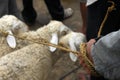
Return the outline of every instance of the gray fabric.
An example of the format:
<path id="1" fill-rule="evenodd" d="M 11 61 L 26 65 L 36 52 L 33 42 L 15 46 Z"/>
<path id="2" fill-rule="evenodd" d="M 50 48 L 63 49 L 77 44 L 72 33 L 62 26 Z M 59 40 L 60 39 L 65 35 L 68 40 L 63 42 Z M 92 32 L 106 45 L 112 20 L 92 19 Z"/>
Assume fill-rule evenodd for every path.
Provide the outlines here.
<path id="1" fill-rule="evenodd" d="M 16 4 L 16 0 L 0 0 L 0 17 L 1 17 L 7 14 L 8 15 L 13 15 L 19 18 L 20 19 L 21 19 L 21 15 L 19 10 L 18 9 Z"/>
<path id="2" fill-rule="evenodd" d="M 94 46 L 93 44 L 92 51 L 91 55 L 92 55 L 95 66 L 95 69 L 102 75 L 106 78 L 107 78 L 111 80 L 120 80 L 120 29 L 119 31 L 113 32 L 107 35 L 102 38 L 96 43 L 95 44 Z"/>

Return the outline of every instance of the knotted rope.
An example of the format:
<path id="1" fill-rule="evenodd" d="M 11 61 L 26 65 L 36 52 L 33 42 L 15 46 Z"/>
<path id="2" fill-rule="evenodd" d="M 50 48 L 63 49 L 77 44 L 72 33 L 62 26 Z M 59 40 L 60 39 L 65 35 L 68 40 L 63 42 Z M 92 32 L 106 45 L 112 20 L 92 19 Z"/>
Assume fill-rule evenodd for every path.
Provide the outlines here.
<path id="1" fill-rule="evenodd" d="M 80 64 L 84 66 L 83 67 L 87 70 L 86 71 L 91 74 L 96 76 L 100 76 L 96 71 L 94 67 L 94 65 L 90 59 L 88 58 L 87 53 L 87 49 L 86 51 L 87 47 L 86 43 L 81 43 L 80 46 L 80 51 L 82 58 L 81 58 L 83 62 L 83 63 Z M 113 10 L 114 10 L 115 6 L 115 3 L 112 1 L 107 1 L 110 2 L 112 5 L 109 7 L 108 8 L 106 14 L 103 20 L 99 29 L 97 37 L 99 38 L 101 35 L 102 30 L 105 23 L 108 17 L 109 13 Z"/>

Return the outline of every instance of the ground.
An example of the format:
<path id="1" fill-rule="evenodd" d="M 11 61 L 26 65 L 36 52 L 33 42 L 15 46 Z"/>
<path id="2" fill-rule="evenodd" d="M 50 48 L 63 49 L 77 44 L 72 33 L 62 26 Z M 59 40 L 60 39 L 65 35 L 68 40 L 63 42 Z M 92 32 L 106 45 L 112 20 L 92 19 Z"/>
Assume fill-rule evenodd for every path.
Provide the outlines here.
<path id="1" fill-rule="evenodd" d="M 74 13 L 72 17 L 68 19 L 63 21 L 64 23 L 65 24 L 75 31 L 80 31 L 82 24 L 81 16 L 80 11 L 79 0 L 63 0 L 61 1 L 64 8 L 68 8 L 69 7 L 73 9 L 74 11 Z M 41 26 L 43 26 L 43 25 L 48 23 L 51 19 L 51 17 L 48 11 L 44 2 L 44 0 L 33 0 L 34 2 L 34 7 L 36 11 L 38 16 L 37 17 L 36 24 L 31 26 L 30 25 L 31 29 L 36 29 Z M 23 8 L 22 4 L 22 0 L 17 0 L 19 10 L 21 11 Z"/>
<path id="2" fill-rule="evenodd" d="M 72 74 L 69 75 L 63 79 L 59 79 L 61 78 L 66 74 L 72 70 L 78 67 L 79 65 L 79 63 L 77 63 L 71 62 L 71 61 L 68 56 L 68 54 L 65 54 L 64 57 L 60 58 L 60 59 L 55 65 L 50 76 L 49 80 L 84 80 L 79 78 L 81 72 L 85 72 L 80 68 L 72 73 Z M 81 17 L 80 8 L 79 0 L 63 0 L 61 1 L 64 8 L 68 8 L 68 7 L 72 8 L 74 12 L 73 16 L 68 19 L 63 21 L 63 23 L 72 29 L 73 31 L 80 32 L 82 25 L 82 21 Z M 34 7 L 36 11 L 38 16 L 37 17 L 36 23 L 33 25 L 29 26 L 30 28 L 30 29 L 34 30 L 48 23 L 51 19 L 51 17 L 48 11 L 44 2 L 44 0 L 34 0 Z M 23 7 L 22 4 L 22 0 L 16 0 L 18 5 L 19 10 L 22 11 Z"/>

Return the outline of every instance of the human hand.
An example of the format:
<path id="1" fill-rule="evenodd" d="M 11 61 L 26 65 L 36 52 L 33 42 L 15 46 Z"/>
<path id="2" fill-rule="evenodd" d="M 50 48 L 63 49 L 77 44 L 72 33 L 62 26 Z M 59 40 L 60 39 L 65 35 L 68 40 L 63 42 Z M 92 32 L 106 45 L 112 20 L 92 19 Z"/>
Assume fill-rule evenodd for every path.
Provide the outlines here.
<path id="1" fill-rule="evenodd" d="M 87 44 L 87 51 L 88 57 L 91 61 L 92 59 L 91 55 L 91 51 L 92 45 L 97 41 L 95 39 L 93 39 L 89 40 L 86 44 Z"/>

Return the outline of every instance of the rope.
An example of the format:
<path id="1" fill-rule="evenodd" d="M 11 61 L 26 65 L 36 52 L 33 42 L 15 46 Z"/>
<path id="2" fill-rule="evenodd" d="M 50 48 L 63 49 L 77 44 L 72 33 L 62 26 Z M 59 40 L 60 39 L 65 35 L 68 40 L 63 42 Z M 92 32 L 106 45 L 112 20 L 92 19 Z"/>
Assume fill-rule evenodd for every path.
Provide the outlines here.
<path id="1" fill-rule="evenodd" d="M 94 65 L 89 59 L 87 55 L 87 52 L 86 47 L 87 47 L 86 43 L 81 43 L 80 46 L 80 50 L 81 48 L 80 52 L 82 56 L 82 59 L 80 56 L 81 60 L 81 65 L 85 68 L 88 73 L 96 76 L 100 76 L 99 75 L 96 71 L 94 67 Z"/>
<path id="2" fill-rule="evenodd" d="M 109 14 L 113 9 L 114 11 L 115 5 L 116 4 L 112 1 L 107 1 L 110 2 L 112 5 L 109 7 L 108 8 L 105 16 L 99 29 L 97 37 L 100 37 L 101 35 L 102 30 L 106 20 L 107 20 Z"/>
<path id="3" fill-rule="evenodd" d="M 73 54 L 78 55 L 80 53 L 78 51 L 74 51 L 65 47 L 61 46 L 62 45 L 57 45 L 53 44 L 46 40 L 42 38 L 41 37 L 33 40 L 29 39 L 25 38 L 27 37 L 12 35 L 15 37 L 22 40 L 27 40 L 34 43 L 41 44 L 54 47 L 58 48 L 65 51 L 75 53 Z M 8 34 L 8 32 L 3 31 L 5 30 L 0 30 L 0 32 L 1 32 L 3 36 L 7 36 Z"/>
<path id="4" fill-rule="evenodd" d="M 96 76 L 100 76 L 99 73 L 97 73 L 94 67 L 94 65 L 89 59 L 87 55 L 87 53 L 86 46 L 87 48 L 86 43 L 82 43 L 81 42 L 80 47 L 81 58 L 82 56 L 81 60 L 84 62 L 80 64 L 85 68 L 86 68 L 86 71 L 91 74 Z M 113 4 L 109 7 L 108 8 L 108 9 L 105 16 L 99 29 L 97 37 L 100 37 L 101 35 L 102 29 L 104 25 L 106 20 L 107 20 L 109 14 L 115 7 L 115 3 L 112 1 L 108 1 Z"/>

